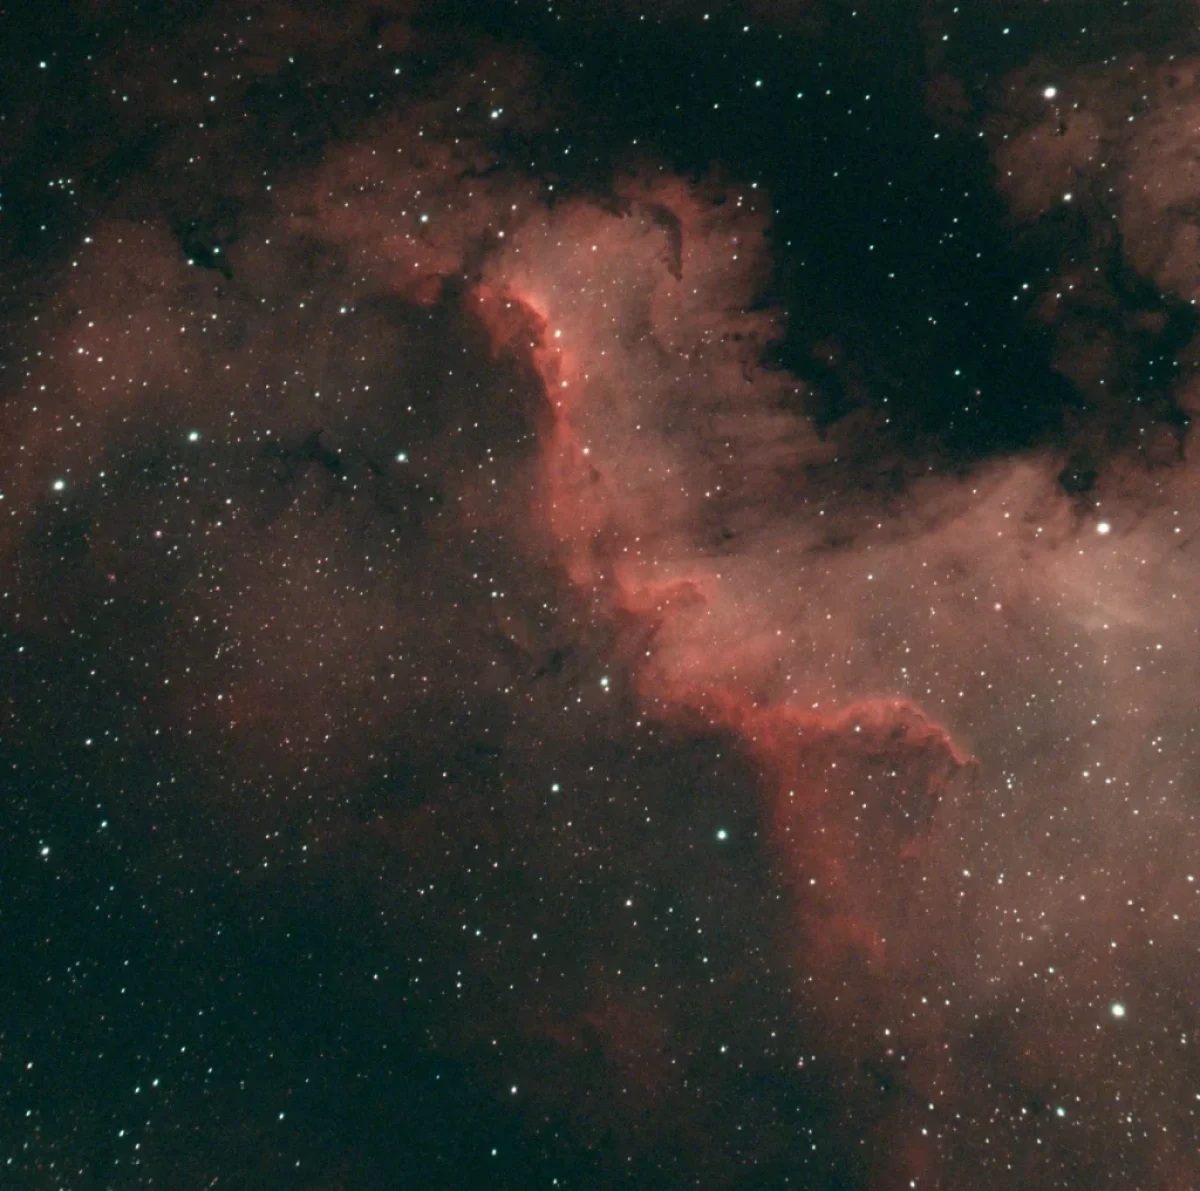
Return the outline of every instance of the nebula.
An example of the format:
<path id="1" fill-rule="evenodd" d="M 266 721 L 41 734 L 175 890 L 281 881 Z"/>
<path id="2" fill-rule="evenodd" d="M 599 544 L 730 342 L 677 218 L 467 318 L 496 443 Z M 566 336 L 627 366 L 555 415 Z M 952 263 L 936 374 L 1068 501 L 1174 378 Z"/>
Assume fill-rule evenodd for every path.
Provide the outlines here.
<path id="1" fill-rule="evenodd" d="M 27 30 L 4 166 L 5 353 L 0 381 L 0 766 L 8 799 L 5 915 L 20 962 L 3 978 L 6 1162 L 20 1185 L 919 1187 L 1187 1187 L 1197 1180 L 1195 708 L 1200 526 L 1189 418 L 1196 403 L 1196 47 L 1169 14 L 1138 35 L 1115 5 L 1066 45 L 1038 5 L 968 18 L 922 3 L 882 16 L 835 3 L 621 4 L 499 15 L 488 5 L 203 5 L 167 18 L 67 4 L 74 30 L 60 55 Z M 901 225 L 923 204 L 947 214 L 935 238 Z M 705 78 L 654 54 L 676 43 L 701 55 Z"/>
<path id="2" fill-rule="evenodd" d="M 568 573 L 612 611 L 646 623 L 633 681 L 649 715 L 729 730 L 761 768 L 760 812 L 796 903 L 796 919 L 780 941 L 801 974 L 798 989 L 818 1004 L 864 1071 L 896 1062 L 914 1105 L 880 1127 L 913 1130 L 928 1101 L 955 1115 L 964 1112 L 971 1078 L 955 1068 L 988 1020 L 991 1045 L 1012 1054 L 1012 1078 L 1030 1103 L 1062 1098 L 1069 1061 L 1060 1057 L 1051 1076 L 1019 1041 L 1021 1001 L 1064 969 L 1049 958 L 1069 954 L 1081 965 L 1126 946 L 1112 874 L 1133 833 L 1187 838 L 1186 809 L 1161 796 L 1148 822 L 1105 829 L 1101 821 L 1148 813 L 1129 804 L 1134 775 L 1158 771 L 1162 790 L 1178 782 L 1145 755 L 1171 718 L 1169 670 L 1179 647 L 1161 642 L 1189 566 L 1168 556 L 1168 515 L 1157 493 L 1135 527 L 1080 516 L 1054 481 L 1055 460 L 1022 460 L 958 479 L 932 479 L 889 501 L 821 499 L 835 473 L 830 450 L 788 406 L 796 380 L 759 367 L 774 317 L 741 315 L 753 302 L 762 224 L 724 194 L 705 212 L 698 194 L 677 188 L 629 199 L 616 213 L 576 210 L 514 238 L 495 270 L 529 312 L 530 351 L 556 419 L 544 441 L 540 501 L 549 529 L 566 544 Z M 927 1176 L 934 1152 L 964 1160 L 950 1145 L 897 1146 L 882 1178 Z M 1149 877 L 1157 905 L 1176 904 L 1187 848 Z M 1097 1025 L 1071 1015 L 1052 1028 L 1071 1054 L 1088 1054 Z M 1119 725 L 1062 689 L 1068 683 L 1105 691 L 1104 706 L 1123 708 Z M 1002 768 L 991 775 L 955 736 Z M 1118 966 L 1105 977 L 1120 991 L 1131 977 Z M 1145 492 L 1116 499 L 1128 517 Z M 723 300 L 733 298 L 734 318 L 723 325 Z"/>

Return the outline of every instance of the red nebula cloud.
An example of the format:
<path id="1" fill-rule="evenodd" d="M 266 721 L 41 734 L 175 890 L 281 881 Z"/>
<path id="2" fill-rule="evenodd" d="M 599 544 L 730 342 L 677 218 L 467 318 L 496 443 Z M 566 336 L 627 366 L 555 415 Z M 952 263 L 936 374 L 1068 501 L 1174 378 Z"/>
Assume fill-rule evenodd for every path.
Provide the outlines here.
<path id="1" fill-rule="evenodd" d="M 975 763 L 911 700 L 882 695 L 807 707 L 769 693 L 795 639 L 779 640 L 774 602 L 737 577 L 763 548 L 766 522 L 784 517 L 806 532 L 787 505 L 799 493 L 805 466 L 828 455 L 805 424 L 783 407 L 797 382 L 761 368 L 761 354 L 778 327 L 771 312 L 748 313 L 763 269 L 763 222 L 748 191 L 693 188 L 672 179 L 626 183 L 616 212 L 581 203 L 525 225 L 492 267 L 492 287 L 480 293 L 480 311 L 499 346 L 530 352 L 555 418 L 543 436 L 539 504 L 546 526 L 563 546 L 568 573 L 614 615 L 643 621 L 645 649 L 632 660 L 638 694 L 650 715 L 731 731 L 760 765 L 768 798 L 763 812 L 797 898 L 797 935 L 788 945 L 804 955 L 805 982 L 820 981 L 826 1010 L 844 1026 L 861 1027 L 881 1006 L 863 1003 L 856 972 L 881 982 L 899 978 L 914 960 L 910 902 L 919 896 L 923 853 L 936 845 L 940 803 L 953 784 L 958 797 Z"/>
<path id="2" fill-rule="evenodd" d="M 977 1166 L 979 1139 L 969 1131 L 952 1144 L 911 1140 L 927 1101 L 965 1110 L 971 1099 L 972 1055 L 981 1020 L 993 1020 L 1014 1095 L 1050 1096 L 1062 1077 L 1082 1084 L 1103 1059 L 1088 1028 L 1062 1003 L 1048 1009 L 1070 1052 L 1024 1049 L 1006 1021 L 1030 980 L 1110 932 L 1118 907 L 1085 875 L 1069 881 L 1052 789 L 1072 789 L 1089 747 L 1080 704 L 1057 702 L 1057 662 L 1037 642 L 1113 630 L 1132 641 L 1166 625 L 1161 601 L 1109 550 L 1054 483 L 1054 458 L 1010 461 L 961 482 L 931 477 L 889 507 L 839 498 L 834 444 L 821 442 L 793 409 L 800 383 L 759 363 L 779 324 L 774 313 L 752 308 L 765 269 L 764 222 L 747 187 L 699 187 L 650 175 L 623 185 L 615 209 L 579 201 L 529 219 L 490 260 L 477 299 L 498 349 L 526 356 L 538 373 L 553 420 L 541 433 L 536 513 L 559 544 L 567 572 L 609 616 L 643 624 L 631 661 L 635 692 L 650 717 L 729 730 L 761 769 L 764 819 L 795 903 L 792 925 L 778 941 L 795 966 L 797 996 L 814 1004 L 858 1080 L 902 1087 L 909 1098 L 878 1120 L 876 1183 Z M 1136 670 L 1108 671 L 1108 656 L 1088 651 L 1077 663 L 1153 718 L 1172 714 Z M 1112 768 L 1100 802 L 1113 797 L 1140 747 L 1120 732 L 1106 751 Z M 1008 686 L 1049 692 L 1045 717 L 1021 711 Z M 1008 940 L 995 916 L 1058 923 Z M 1121 977 L 1108 955 L 1093 976 L 1099 987 L 1120 987 Z M 1008 776 L 984 771 L 971 753 L 1007 758 Z M 1098 852 L 1127 847 L 1101 829 L 1089 837 Z M 1142 528 L 1144 551 L 1163 534 L 1156 514 Z M 1068 799 L 1090 817 L 1099 807 L 1073 791 Z M 982 781 L 1008 791 L 980 798 Z M 999 891 L 999 910 L 980 881 Z"/>
<path id="3" fill-rule="evenodd" d="M 29 546 L 58 475 L 93 503 L 92 569 L 155 621 L 137 632 L 158 647 L 153 697 L 150 719 L 243 777 L 269 768 L 283 786 L 316 767 L 333 786 L 403 743 L 441 732 L 492 763 L 502 737 L 567 753 L 619 718 L 597 692 L 621 681 L 640 725 L 731 740 L 757 772 L 750 817 L 766 836 L 789 910 L 769 925 L 769 949 L 792 976 L 796 1016 L 816 1025 L 877 1153 L 874 1182 L 971 1175 L 971 1186 L 1012 1186 L 1011 1172 L 979 1176 L 993 1135 L 1012 1143 L 1027 1103 L 1069 1102 L 1115 1170 L 1125 1158 L 1106 1096 L 1129 1052 L 1189 1031 L 1191 860 L 1198 840 L 1184 788 L 1196 643 L 1180 613 L 1198 583 L 1192 469 L 1161 475 L 1111 465 L 1085 508 L 1055 485 L 1063 460 L 1048 453 L 997 462 L 966 476 L 929 475 L 894 495 L 865 491 L 876 440 L 863 420 L 822 439 L 799 411 L 803 382 L 762 362 L 783 318 L 758 300 L 771 268 L 767 195 L 734 179 L 684 180 L 649 163 L 602 196 L 558 198 L 501 160 L 486 136 L 493 104 L 526 129 L 542 120 L 525 60 L 496 54 L 397 116 L 372 123 L 247 202 L 231 279 L 189 267 L 163 220 L 100 220 L 31 331 L 21 401 L 5 404 L 0 459 L 8 505 L 0 561 Z M 1095 79 L 1060 80 L 1061 114 L 1025 95 L 995 148 L 1001 188 L 1022 220 L 1052 212 L 1064 187 L 1103 182 L 1096 157 L 1107 136 L 1122 154 L 1117 201 L 1130 262 L 1161 285 L 1190 296 L 1197 258 L 1184 154 L 1194 109 L 1192 73 L 1176 67 L 1177 106 L 1146 122 L 1155 135 L 1125 140 L 1110 88 L 1086 111 L 1075 100 Z M 559 820 L 588 811 L 539 807 L 522 780 L 471 783 L 437 770 L 427 802 L 373 815 L 370 839 L 440 886 L 509 836 L 534 834 L 548 868 L 574 873 L 592 843 L 561 845 Z M 580 963 L 592 993 L 513 1009 L 515 981 L 502 985 L 501 1025 L 570 1053 L 600 1052 L 613 1119 L 628 1083 L 636 1113 L 654 1114 L 675 1078 L 662 1046 L 691 1008 L 636 1002 L 631 979 Z M 1063 327 L 1058 364 L 1084 387 L 1101 386 L 1119 334 L 1091 335 L 1047 296 L 1038 316 Z M 1122 1100 L 1187 1134 L 1194 1068 L 1182 1050 L 1154 1055 L 1166 1073 Z M 1105 1010 L 1149 974 L 1164 991 L 1153 1031 L 1136 1009 L 1115 1042 Z M 109 480 L 110 464 L 168 436 L 169 481 Z M 1126 1169 L 1192 1169 L 1170 1141 L 1141 1139 Z M 222 466 L 172 454 L 189 424 L 222 450 Z M 86 607 L 95 574 L 76 572 L 54 592 L 59 610 Z M 281 71 L 290 40 L 244 50 L 251 75 Z M 152 111 L 204 108 L 197 79 L 183 93 L 147 92 Z M 924 1135 L 933 1102 L 960 1131 L 945 1142 Z M 326 28 L 326 53 L 350 54 L 359 37 Z M 185 144 L 167 137 L 156 162 L 169 167 Z M 1084 290 L 1086 268 L 1057 279 Z M 1028 1184 L 1053 1177 L 1030 1159 Z M 956 91 L 936 100 L 962 118 Z M 706 987 L 696 1016 L 717 1009 Z"/>

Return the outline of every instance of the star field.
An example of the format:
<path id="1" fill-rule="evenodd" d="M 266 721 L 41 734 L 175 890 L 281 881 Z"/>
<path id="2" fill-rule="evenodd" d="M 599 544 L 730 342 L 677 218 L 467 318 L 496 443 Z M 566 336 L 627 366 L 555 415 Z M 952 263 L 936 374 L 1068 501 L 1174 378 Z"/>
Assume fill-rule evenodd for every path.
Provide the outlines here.
<path id="1" fill-rule="evenodd" d="M 197 4 L 167 9 L 55 0 L 13 16 L 0 75 L 0 686 L 0 1186 L 7 1188 L 797 1188 L 1185 1188 L 1200 1182 L 1200 1033 L 1194 976 L 1200 940 L 1198 481 L 1190 428 L 1198 397 L 1200 47 L 1191 3 L 776 0 Z"/>

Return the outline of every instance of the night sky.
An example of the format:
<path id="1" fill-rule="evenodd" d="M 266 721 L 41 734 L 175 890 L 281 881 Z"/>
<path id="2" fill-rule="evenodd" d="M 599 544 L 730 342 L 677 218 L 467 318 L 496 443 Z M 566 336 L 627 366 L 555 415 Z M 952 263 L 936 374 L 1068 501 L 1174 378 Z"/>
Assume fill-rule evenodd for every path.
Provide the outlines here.
<path id="1" fill-rule="evenodd" d="M 0 14 L 0 1180 L 2 1191 L 806 1189 L 1193 1189 L 1200 1186 L 1200 475 L 1189 426 L 1200 401 L 1200 10 L 1192 0 L 7 0 Z"/>

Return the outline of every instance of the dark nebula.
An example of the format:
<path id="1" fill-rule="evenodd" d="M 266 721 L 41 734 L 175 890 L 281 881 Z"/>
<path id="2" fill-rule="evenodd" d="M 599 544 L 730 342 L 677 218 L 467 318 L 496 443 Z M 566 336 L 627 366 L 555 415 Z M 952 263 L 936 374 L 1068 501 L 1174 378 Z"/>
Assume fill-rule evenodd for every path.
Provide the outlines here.
<path id="1" fill-rule="evenodd" d="M 1200 486 L 1189 427 L 1200 402 L 1200 46 L 1193 3 L 744 0 L 417 0 L 146 4 L 53 0 L 8 11 L 0 83 L 0 969 L 0 1188 L 258 1188 L 1162 1189 L 1200 1186 L 1200 713 Z"/>

